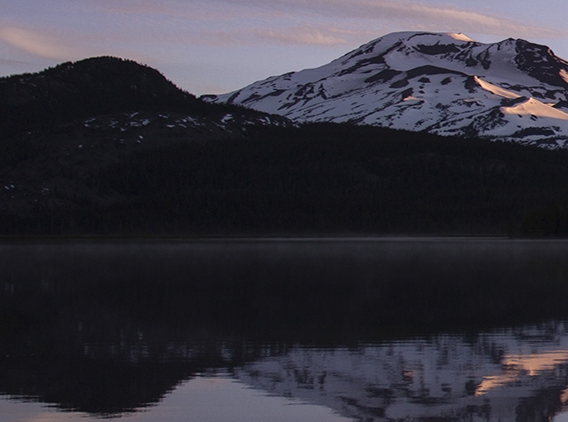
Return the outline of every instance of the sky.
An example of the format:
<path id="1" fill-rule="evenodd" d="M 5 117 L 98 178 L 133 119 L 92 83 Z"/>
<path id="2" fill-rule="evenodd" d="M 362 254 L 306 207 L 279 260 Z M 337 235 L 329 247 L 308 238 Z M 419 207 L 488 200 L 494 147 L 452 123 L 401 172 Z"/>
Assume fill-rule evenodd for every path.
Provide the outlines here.
<path id="1" fill-rule="evenodd" d="M 0 0 L 0 76 L 39 71 L 65 61 L 74 61 L 96 56 L 115 56 L 130 59 L 156 68 L 179 87 L 196 95 L 226 93 L 271 76 L 321 66 L 380 36 L 397 31 L 461 32 L 480 43 L 496 42 L 511 37 L 547 45 L 559 56 L 568 60 L 568 2 L 564 0 L 479 0 L 473 1 L 415 0 L 389 1 L 373 0 Z"/>
<path id="2" fill-rule="evenodd" d="M 125 422 L 152 422 L 157 421 L 180 422 L 194 421 L 207 422 L 227 421 L 238 422 L 284 422 L 305 420 L 316 422 L 348 422 L 352 420 L 336 415 L 331 409 L 290 398 L 279 397 L 251 387 L 227 376 L 217 376 L 215 377 L 198 377 L 179 385 L 162 400 L 159 406 L 152 406 L 119 419 L 105 419 L 92 417 L 78 412 L 59 412 L 52 407 L 48 408 L 45 404 L 7 399 L 0 396 L 0 410 L 3 422 L 83 422 L 109 420 Z"/>

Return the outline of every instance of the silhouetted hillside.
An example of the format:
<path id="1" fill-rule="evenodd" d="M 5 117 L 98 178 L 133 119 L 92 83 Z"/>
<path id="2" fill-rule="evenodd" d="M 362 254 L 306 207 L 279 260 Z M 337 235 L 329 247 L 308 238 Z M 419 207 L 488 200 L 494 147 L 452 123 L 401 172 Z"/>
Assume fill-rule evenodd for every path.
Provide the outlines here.
<path id="1" fill-rule="evenodd" d="M 47 128 L 59 123 L 68 122 L 76 119 L 123 112 L 177 112 L 204 115 L 226 110 L 231 111 L 244 109 L 236 107 L 215 107 L 178 88 L 157 70 L 133 61 L 112 57 L 95 57 L 72 63 L 67 62 L 38 73 L 18 75 L 0 78 L 0 136 L 13 135 L 19 132 Z M 265 114 L 250 111 L 250 113 Z"/>
<path id="2" fill-rule="evenodd" d="M 0 112 L 3 120 L 1 125 L 2 133 L 14 133 L 21 130 L 30 130 L 82 117 L 111 113 L 121 111 L 172 109 L 195 107 L 195 97 L 180 90 L 162 76 L 158 71 L 131 61 L 108 57 L 88 59 L 74 63 L 68 62 L 35 74 L 18 75 L 0 79 Z"/>
<path id="3" fill-rule="evenodd" d="M 563 236 L 568 234 L 568 151 L 547 151 L 518 145 L 346 124 L 308 124 L 295 128 L 287 119 L 235 106 L 208 104 L 178 89 L 155 70 L 129 61 L 112 58 L 97 58 L 61 65 L 36 74 L 14 76 L 0 80 L 0 148 L 0 234 L 212 235 L 275 234 L 433 234 Z"/>
<path id="4" fill-rule="evenodd" d="M 171 141 L 144 146 L 131 140 L 104 151 L 104 143 L 74 149 L 52 161 L 43 157 L 27 160 L 4 173 L 4 203 L 0 226 L 3 234 L 156 234 L 179 235 L 206 234 L 311 234 L 324 233 L 505 235 L 511 233 L 539 236 L 567 235 L 568 155 L 563 152 L 486 141 L 452 138 L 380 128 L 325 124 L 304 126 L 300 128 L 251 127 L 239 138 L 196 141 L 182 136 Z"/>

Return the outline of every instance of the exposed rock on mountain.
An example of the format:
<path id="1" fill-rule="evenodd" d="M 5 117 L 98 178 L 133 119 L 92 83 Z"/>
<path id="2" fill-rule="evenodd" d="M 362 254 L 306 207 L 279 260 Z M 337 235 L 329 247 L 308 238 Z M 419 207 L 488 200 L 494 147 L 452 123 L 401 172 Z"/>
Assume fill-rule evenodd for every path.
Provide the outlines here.
<path id="1" fill-rule="evenodd" d="M 393 67 L 395 52 L 374 54 L 385 46 L 380 43 L 327 67 L 336 69 L 337 77 L 326 80 L 322 69 L 275 78 L 281 86 L 305 79 L 293 94 L 259 91 L 277 111 L 286 110 L 281 100 L 288 97 L 289 115 L 302 122 L 302 112 L 312 113 L 315 120 L 333 120 L 333 113 L 342 112 L 344 121 L 377 124 L 379 116 L 391 112 L 390 125 L 414 122 L 412 132 L 368 125 L 321 123 L 295 125 L 286 117 L 238 106 L 241 91 L 230 104 L 211 104 L 175 87 L 155 70 L 124 60 L 105 57 L 64 64 L 40 73 L 0 78 L 0 235 L 45 234 L 176 235 L 369 233 L 374 234 L 527 234 L 533 236 L 565 236 L 568 231 L 568 177 L 566 151 L 550 151 L 513 144 L 461 138 L 463 134 L 489 128 L 497 132 L 511 129 L 509 120 L 519 120 L 518 134 L 526 143 L 537 142 L 557 147 L 563 142 L 561 127 L 536 124 L 561 121 L 567 100 L 553 68 L 545 84 L 519 70 L 518 80 L 531 81 L 532 90 L 499 85 L 487 76 L 468 75 L 469 68 L 496 69 L 493 55 L 477 53 L 476 44 L 456 36 L 416 35 L 417 45 L 410 50 L 432 59 L 431 64 L 417 61 L 413 67 Z M 435 91 L 447 99 L 446 87 L 469 97 L 430 108 Z M 459 126 L 467 117 L 462 110 L 471 111 L 469 129 Z M 419 40 L 437 37 L 445 41 L 429 45 Z M 469 53 L 468 65 L 452 56 Z M 441 137 L 418 129 L 458 136 Z M 390 95 L 390 105 L 375 99 Z M 377 89 L 355 91 L 360 84 Z M 400 51 L 400 63 L 410 60 Z M 442 66 L 442 57 L 454 66 Z M 370 104 L 376 104 L 376 111 L 369 112 Z M 445 113 L 446 121 L 434 113 Z M 486 110 L 485 104 L 498 104 Z"/>
<path id="2" fill-rule="evenodd" d="M 493 44 L 485 44 L 474 41 L 462 34 L 403 32 L 386 35 L 371 42 L 322 67 L 276 76 L 252 84 L 238 91 L 218 96 L 204 96 L 209 102 L 238 104 L 271 113 L 279 114 L 300 122 L 348 122 L 435 133 L 443 135 L 472 136 L 515 141 L 551 148 L 564 147 L 568 136 L 568 112 L 566 105 L 568 90 L 568 63 L 556 56 L 548 47 L 531 43 L 521 39 L 509 39 Z"/>

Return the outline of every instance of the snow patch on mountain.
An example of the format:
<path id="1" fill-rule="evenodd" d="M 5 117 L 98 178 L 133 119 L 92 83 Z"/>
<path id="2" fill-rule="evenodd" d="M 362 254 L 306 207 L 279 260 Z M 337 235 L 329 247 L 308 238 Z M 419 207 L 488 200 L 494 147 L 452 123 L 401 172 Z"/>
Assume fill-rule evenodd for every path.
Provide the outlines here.
<path id="1" fill-rule="evenodd" d="M 475 75 L 474 79 L 477 84 L 483 89 L 495 95 L 510 99 L 515 99 L 521 97 L 520 95 L 511 91 L 502 88 L 496 85 L 484 81 Z"/>
<path id="2" fill-rule="evenodd" d="M 298 122 L 343 122 L 381 126 L 418 131 L 426 131 L 443 135 L 474 136 L 536 144 L 548 148 L 559 148 L 568 138 L 568 63 L 558 57 L 547 47 L 512 38 L 493 44 L 479 43 L 462 34 L 455 33 L 398 32 L 376 39 L 321 67 L 271 77 L 229 94 L 204 96 L 207 101 L 242 105 L 268 113 L 282 115 Z"/>
<path id="3" fill-rule="evenodd" d="M 549 105 L 547 105 L 533 98 L 530 98 L 525 101 L 511 107 L 502 107 L 501 109 L 502 113 L 522 116 L 527 115 L 537 117 L 543 117 L 553 119 L 568 120 L 568 114 L 562 111 L 556 109 Z"/>
<path id="4" fill-rule="evenodd" d="M 471 42 L 473 42 L 475 41 L 462 33 L 448 33 L 447 35 L 456 40 Z"/>

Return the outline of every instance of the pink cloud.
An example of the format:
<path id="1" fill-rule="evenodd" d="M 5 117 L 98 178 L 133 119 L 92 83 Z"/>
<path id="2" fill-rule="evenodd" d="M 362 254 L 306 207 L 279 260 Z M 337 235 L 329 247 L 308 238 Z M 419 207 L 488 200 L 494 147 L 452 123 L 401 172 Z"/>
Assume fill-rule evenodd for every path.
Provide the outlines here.
<path id="1" fill-rule="evenodd" d="M 359 18 L 383 21 L 396 20 L 400 24 L 412 25 L 433 30 L 457 30 L 465 32 L 486 33 L 486 34 L 536 38 L 558 38 L 566 35 L 564 31 L 533 25 L 528 23 L 480 12 L 473 9 L 466 9 L 442 5 L 429 5 L 415 1 L 344 0 L 210 0 L 214 2 L 229 3 L 248 7 L 278 9 L 293 14 L 302 12 L 337 18 Z"/>
<path id="2" fill-rule="evenodd" d="M 331 31 L 322 30 L 308 27 L 295 27 L 288 30 L 283 30 L 277 31 L 266 29 L 260 29 L 255 31 L 256 35 L 262 39 L 266 39 L 279 42 L 286 44 L 311 45 L 334 46 L 348 44 L 348 41 L 343 37 L 338 36 Z"/>
<path id="3" fill-rule="evenodd" d="M 67 44 L 63 38 L 49 31 L 33 30 L 27 28 L 12 26 L 4 26 L 0 28 L 0 41 L 18 49 L 22 50 L 32 55 L 48 59 L 65 60 L 72 58 L 76 58 L 81 56 L 80 51 L 71 44 Z"/>

